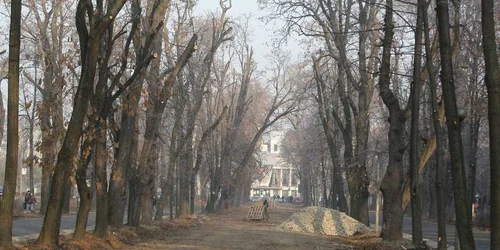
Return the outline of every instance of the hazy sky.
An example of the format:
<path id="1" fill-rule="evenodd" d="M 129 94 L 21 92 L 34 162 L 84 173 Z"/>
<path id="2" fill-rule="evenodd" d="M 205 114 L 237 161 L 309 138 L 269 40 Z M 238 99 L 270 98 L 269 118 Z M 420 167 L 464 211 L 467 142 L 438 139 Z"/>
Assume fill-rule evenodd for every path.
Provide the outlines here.
<path id="1" fill-rule="evenodd" d="M 273 38 L 277 38 L 273 34 L 273 29 L 275 29 L 272 24 L 267 25 L 258 19 L 266 14 L 258 9 L 257 0 L 232 0 L 232 8 L 228 11 L 228 15 L 235 17 L 244 14 L 248 15 L 251 14 L 250 26 L 253 30 L 252 31 L 251 44 L 254 48 L 255 55 L 259 70 L 260 69 L 264 69 L 266 62 L 266 54 L 269 54 L 272 50 L 272 46 L 268 45 L 272 43 Z M 215 11 L 219 9 L 219 0 L 199 0 L 195 10 L 196 13 L 201 13 L 209 11 Z M 295 52 L 298 48 L 296 43 L 292 41 L 286 48 L 293 48 Z"/>

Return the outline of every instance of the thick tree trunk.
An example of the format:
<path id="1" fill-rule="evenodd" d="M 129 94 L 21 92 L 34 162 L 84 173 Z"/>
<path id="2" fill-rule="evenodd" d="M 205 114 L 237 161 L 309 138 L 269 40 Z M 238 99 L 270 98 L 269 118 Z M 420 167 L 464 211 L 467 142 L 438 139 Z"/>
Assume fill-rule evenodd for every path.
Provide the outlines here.
<path id="1" fill-rule="evenodd" d="M 398 100 L 390 88 L 391 56 L 391 51 L 394 33 L 393 14 L 393 4 L 392 0 L 386 0 L 385 16 L 384 21 L 384 30 L 383 47 L 381 67 L 381 72 L 379 77 L 380 95 L 389 110 L 389 132 L 388 136 L 389 146 L 389 161 L 386 172 L 382 180 L 380 188 L 382 192 L 384 200 L 383 207 L 383 221 L 382 236 L 383 240 L 392 241 L 396 241 L 402 239 L 402 225 L 403 215 L 401 190 L 403 181 L 402 176 L 403 171 L 404 141 L 404 125 L 406 121 Z"/>
<path id="2" fill-rule="evenodd" d="M 97 134 L 95 157 L 95 162 L 96 194 L 96 200 L 97 204 L 96 211 L 96 221 L 95 226 L 94 235 L 101 238 L 106 237 L 108 233 L 108 192 L 107 190 L 108 186 L 106 169 L 107 165 L 107 150 L 106 146 L 107 136 L 107 120 L 101 117 L 97 117 L 100 119 Z"/>
<path id="3" fill-rule="evenodd" d="M 136 116 L 130 114 L 127 110 L 122 113 L 122 121 L 119 133 L 118 151 L 116 154 L 116 159 L 113 163 L 112 171 L 110 180 L 109 191 L 108 218 L 110 226 L 117 227 L 123 226 L 123 220 L 125 213 L 125 209 L 127 204 L 128 184 L 127 180 L 129 176 L 129 169 L 132 167 L 136 153 L 137 142 L 136 127 Z M 133 89 L 128 93 L 129 97 L 124 98 L 131 108 L 131 112 L 136 112 L 140 94 L 141 92 Z"/>
<path id="4" fill-rule="evenodd" d="M 190 215 L 190 209 L 189 205 L 190 199 L 190 195 L 194 195 L 194 193 L 190 194 L 190 186 L 191 180 L 190 171 L 193 167 L 193 158 L 192 139 L 188 137 L 188 139 L 180 159 L 179 169 L 180 174 L 179 179 L 180 177 L 180 185 L 179 210 L 179 214 L 177 217 Z"/>
<path id="5" fill-rule="evenodd" d="M 129 175 L 128 179 L 129 193 L 127 215 L 127 223 L 129 226 L 138 227 L 140 224 L 140 216 L 141 198 L 140 200 L 141 193 L 141 189 L 139 177 L 137 173 L 139 168 L 136 166 L 129 169 Z"/>
<path id="6" fill-rule="evenodd" d="M 88 217 L 91 207 L 92 193 L 90 188 L 87 183 L 87 166 L 89 165 L 86 161 L 90 160 L 90 156 L 86 156 L 84 160 L 80 160 L 79 164 L 76 171 L 75 178 L 77 185 L 80 201 L 78 207 L 77 217 L 73 239 L 77 241 L 83 240 L 85 236 L 88 219 Z M 83 145 L 81 152 L 84 152 L 85 149 L 87 149 L 87 145 Z"/>
<path id="7" fill-rule="evenodd" d="M 74 184 L 70 181 L 68 181 L 65 188 L 69 191 L 65 194 L 63 204 L 62 214 L 65 214 L 69 215 L 70 213 L 70 206 L 71 196 L 73 185 Z"/>
<path id="8" fill-rule="evenodd" d="M 382 180 L 380 189 L 382 192 L 384 198 L 383 203 L 383 219 L 382 236 L 383 240 L 392 241 L 396 241 L 402 239 L 402 229 L 403 215 L 401 189 L 403 170 L 404 143 L 401 139 L 404 135 L 404 122 L 401 121 L 401 113 L 396 113 L 396 115 L 390 115 L 389 144 L 389 161 L 386 172 Z"/>
<path id="9" fill-rule="evenodd" d="M 423 23 L 422 12 L 425 4 L 423 0 L 418 0 L 417 11 L 417 16 L 415 38 L 414 64 L 412 88 L 411 93 L 411 121 L 410 144 L 410 167 L 411 203 L 412 225 L 412 242 L 415 247 L 420 248 L 424 248 L 425 244 L 422 239 L 422 200 L 421 187 L 419 179 L 419 140 L 420 96 L 422 82 L 421 75 L 422 53 L 422 42 Z"/>
<path id="10" fill-rule="evenodd" d="M 441 78 L 445 108 L 446 122 L 448 130 L 449 147 L 452 164 L 452 170 L 453 190 L 455 203 L 456 219 L 456 226 L 461 249 L 475 249 L 474 239 L 472 232 L 471 217 L 469 204 L 470 204 L 467 190 L 463 152 L 461 133 L 461 121 L 459 117 L 458 112 L 453 73 L 451 41 L 449 31 L 450 26 L 447 0 L 437 0 L 436 4 L 441 61 Z"/>
<path id="11" fill-rule="evenodd" d="M 498 181 L 500 178 L 500 147 L 500 114 L 499 110 L 500 104 L 500 67 L 497 55 L 496 33 L 494 15 L 496 14 L 493 0 L 481 0 L 482 20 L 483 46 L 486 72 L 485 81 L 488 92 L 488 111 L 489 127 L 490 149 L 491 205 L 491 249 L 500 249 L 500 182 Z"/>
<path id="12" fill-rule="evenodd" d="M 205 209 L 208 213 L 215 213 L 216 211 L 216 203 L 219 196 L 221 190 L 220 181 L 220 180 L 222 173 L 220 173 L 220 168 L 218 163 L 215 163 L 213 167 L 210 172 L 211 179 L 210 184 L 210 190 L 209 199 L 207 203 L 207 205 Z"/>
<path id="13" fill-rule="evenodd" d="M 5 172 L 3 196 L 0 203 L 0 248 L 5 249 L 15 249 L 12 243 L 12 232 L 13 214 L 15 195 L 15 191 L 17 179 L 19 142 L 18 120 L 19 110 L 19 68 L 21 24 L 21 0 L 13 0 L 11 3 L 11 11 L 9 41 L 9 59 L 8 82 L 8 104 L 7 143 L 6 166 Z"/>
<path id="14" fill-rule="evenodd" d="M 323 204 L 321 204 L 323 207 L 327 207 L 328 205 L 327 185 L 326 172 L 326 165 L 324 157 L 322 157 L 321 164 L 321 182 L 322 188 Z"/>
<path id="15" fill-rule="evenodd" d="M 433 123 L 436 144 L 435 159 L 436 163 L 435 182 L 436 213 L 438 220 L 438 250 L 445 250 L 447 247 L 447 239 L 445 219 L 445 202 L 444 189 L 446 170 L 443 159 L 444 155 L 443 146 L 445 142 L 444 135 L 444 131 L 442 126 L 444 118 L 440 111 L 444 107 L 442 104 L 438 106 L 437 87 L 437 82 L 435 78 L 435 74 L 434 65 L 432 60 L 430 40 L 429 29 L 428 6 L 426 6 L 422 13 L 423 13 L 424 32 L 425 40 L 426 63 L 429 74 L 430 88 Z"/>
<path id="16" fill-rule="evenodd" d="M 228 110 L 227 106 L 225 106 L 221 114 L 217 120 L 205 131 L 203 133 L 197 148 L 197 151 L 195 164 L 192 172 L 191 173 L 191 207 L 190 211 L 192 215 L 195 211 L 194 195 L 196 183 L 196 177 L 200 169 L 203 159 L 204 144 L 205 144 L 209 137 L 218 126 L 222 120 L 226 115 Z M 207 207 L 208 209 L 208 205 L 207 203 Z"/>
<path id="17" fill-rule="evenodd" d="M 152 174 L 146 176 L 142 181 L 141 186 L 142 186 L 141 197 L 141 224 L 146 225 L 151 225 L 153 220 L 153 200 L 156 195 L 154 191 L 154 178 L 156 171 L 158 153 L 157 146 L 157 142 L 154 143 L 146 161 L 146 165 L 144 165 L 142 170 Z"/>
<path id="18" fill-rule="evenodd" d="M 41 190 L 41 199 L 40 210 L 40 214 L 44 215 L 46 212 L 48 201 L 50 194 L 50 185 L 52 177 L 52 173 L 53 165 L 49 165 L 50 160 L 49 162 L 48 158 L 52 159 L 51 154 L 49 157 L 49 154 L 44 155 L 42 154 L 42 169 Z"/>
<path id="19" fill-rule="evenodd" d="M 160 91 L 156 94 L 154 103 L 152 109 L 148 111 L 146 125 L 146 131 L 139 161 L 139 166 L 144 166 L 149 158 L 154 141 L 156 140 L 158 129 L 160 125 L 166 105 L 172 94 L 170 90 L 176 80 L 177 77 L 189 60 L 195 50 L 195 44 L 198 38 L 198 37 L 195 33 L 190 40 L 187 46 L 182 53 L 172 71 L 168 77 Z M 154 178 L 154 173 L 149 173 L 141 172 L 141 177 L 142 183 Z M 164 200 L 164 192 L 162 192 L 159 204 Z M 173 177 L 173 171 L 171 176 L 169 169 L 169 179 Z M 171 189 L 173 193 L 173 181 L 172 183 Z M 172 217 L 172 208 L 170 213 Z"/>
<path id="20" fill-rule="evenodd" d="M 320 74 L 320 69 L 318 60 L 313 56 L 313 66 L 317 87 L 318 98 L 317 98 L 319 113 L 322 125 L 332 162 L 332 176 L 331 191 L 330 189 L 332 204 L 333 208 L 347 213 L 348 211 L 346 202 L 341 202 L 345 200 L 342 178 L 340 174 L 340 165 L 339 161 L 340 157 L 339 147 L 335 144 L 336 140 L 333 131 L 333 115 L 336 118 L 337 124 L 342 131 L 344 138 L 348 133 L 342 128 L 344 127 L 338 118 L 336 111 L 332 111 L 330 107 L 333 103 L 335 110 L 336 104 L 331 102 L 329 96 L 326 91 L 326 84 Z M 338 78 L 340 84 L 343 78 L 343 71 L 340 71 Z M 345 138 L 345 143 L 345 147 L 349 147 L 349 138 Z M 346 126 L 350 126 L 350 119 L 346 119 Z M 350 111 L 348 108 L 346 117 L 350 116 Z M 340 205 L 345 203 L 345 206 Z"/>
<path id="21" fill-rule="evenodd" d="M 469 173 L 468 178 L 469 190 L 468 188 L 470 199 L 471 204 L 469 206 L 470 208 L 475 201 L 475 188 L 477 172 L 477 155 L 478 149 L 479 135 L 480 119 L 476 118 L 477 112 L 476 111 L 472 112 L 473 117 L 470 122 L 470 141 L 469 148 L 470 152 L 469 157 L 470 157 L 469 168 Z M 472 216 L 473 211 L 472 208 L 470 211 Z"/>
<path id="22" fill-rule="evenodd" d="M 68 129 L 61 149 L 58 155 L 53 177 L 53 182 L 51 186 L 51 195 L 49 201 L 50 206 L 47 210 L 41 232 L 37 240 L 37 244 L 52 247 L 56 247 L 58 243 L 62 208 L 64 195 L 66 191 L 64 187 L 68 180 L 71 168 L 67 167 L 72 165 L 77 152 L 79 140 L 82 134 L 83 125 L 89 101 L 92 96 L 92 89 L 94 81 L 99 51 L 99 44 L 103 34 L 108 25 L 115 19 L 113 18 L 105 18 L 101 19 L 93 27 L 93 32 L 89 35 L 84 17 L 86 8 L 86 1 L 80 0 L 78 4 L 76 21 L 80 37 L 80 46 L 82 57 L 82 67 L 81 76 L 75 96 L 72 115 L 68 125 Z M 106 15 L 113 17 L 119 12 L 125 3 L 125 0 L 117 0 L 110 6 L 109 11 Z"/>

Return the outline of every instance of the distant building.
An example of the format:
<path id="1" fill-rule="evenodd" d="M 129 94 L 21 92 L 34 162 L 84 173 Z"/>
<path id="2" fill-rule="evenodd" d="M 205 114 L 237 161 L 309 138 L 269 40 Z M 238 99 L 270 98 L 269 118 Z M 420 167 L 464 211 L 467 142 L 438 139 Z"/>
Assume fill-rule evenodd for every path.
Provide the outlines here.
<path id="1" fill-rule="evenodd" d="M 282 140 L 284 136 L 284 132 L 278 131 L 272 131 L 263 136 L 260 155 L 261 156 L 262 164 L 258 171 L 256 180 L 252 183 L 250 195 L 269 196 L 269 197 L 278 196 L 282 197 L 287 196 L 297 197 L 301 195 L 298 193 L 299 181 L 296 168 L 286 163 L 281 157 L 280 152 Z"/>

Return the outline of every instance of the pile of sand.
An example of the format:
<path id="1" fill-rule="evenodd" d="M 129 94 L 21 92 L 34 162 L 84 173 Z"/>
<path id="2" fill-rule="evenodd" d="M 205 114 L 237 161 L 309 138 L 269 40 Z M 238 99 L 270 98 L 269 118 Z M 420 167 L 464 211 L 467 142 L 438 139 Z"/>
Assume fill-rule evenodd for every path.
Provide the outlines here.
<path id="1" fill-rule="evenodd" d="M 277 228 L 281 230 L 289 231 L 304 232 L 334 236 L 351 236 L 357 233 L 372 231 L 370 228 L 342 212 L 331 209 L 319 207 L 308 207 L 294 214 L 286 221 L 280 224 Z"/>

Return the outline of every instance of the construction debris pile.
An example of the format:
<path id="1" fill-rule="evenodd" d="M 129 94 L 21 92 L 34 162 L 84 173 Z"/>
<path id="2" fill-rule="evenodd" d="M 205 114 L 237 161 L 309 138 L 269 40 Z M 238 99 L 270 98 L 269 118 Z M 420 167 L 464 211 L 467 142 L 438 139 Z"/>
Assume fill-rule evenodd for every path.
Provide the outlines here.
<path id="1" fill-rule="evenodd" d="M 308 207 L 294 214 L 286 221 L 280 224 L 277 228 L 286 231 L 304 232 L 334 236 L 351 236 L 358 232 L 360 233 L 370 231 L 372 231 L 372 229 L 342 212 L 331 209 L 319 207 Z"/>

